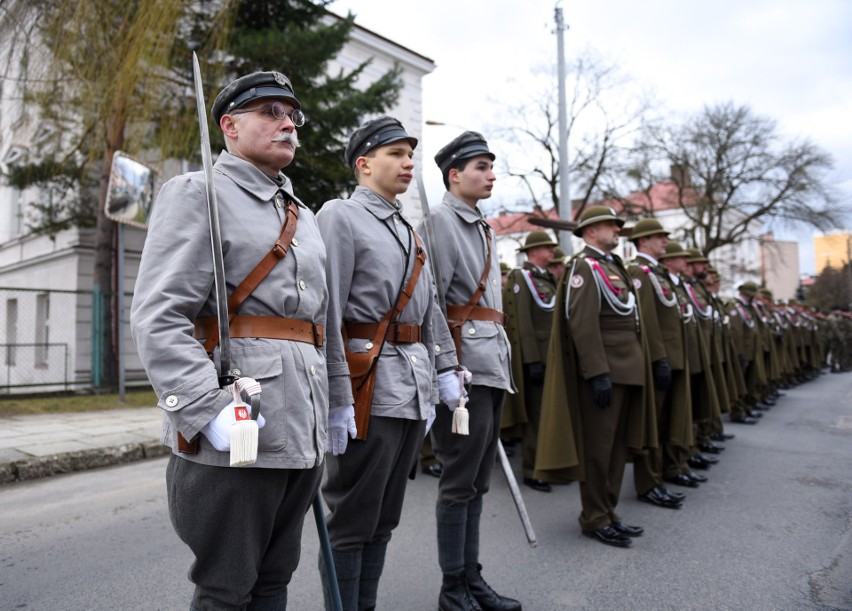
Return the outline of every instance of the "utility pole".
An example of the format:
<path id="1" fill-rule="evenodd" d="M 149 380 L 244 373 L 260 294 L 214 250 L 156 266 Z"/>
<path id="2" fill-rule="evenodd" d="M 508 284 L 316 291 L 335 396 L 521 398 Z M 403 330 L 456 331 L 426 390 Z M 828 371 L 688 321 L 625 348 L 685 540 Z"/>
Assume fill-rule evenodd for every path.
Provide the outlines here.
<path id="1" fill-rule="evenodd" d="M 566 220 L 572 220 L 572 210 L 569 190 L 568 139 L 567 105 L 566 96 L 564 42 L 564 31 L 569 28 L 564 23 L 562 9 L 557 5 L 555 9 L 555 16 L 558 51 L 558 92 L 559 100 L 558 117 L 559 141 L 558 145 L 559 163 L 559 204 L 557 212 L 559 217 Z M 568 256 L 573 255 L 573 250 L 570 232 L 558 232 L 560 245 Z"/>
<path id="2" fill-rule="evenodd" d="M 846 246 L 847 254 L 846 263 L 843 270 L 847 273 L 846 283 L 847 285 L 847 306 L 852 308 L 852 244 L 850 244 L 850 236 L 848 232 L 846 235 Z"/>

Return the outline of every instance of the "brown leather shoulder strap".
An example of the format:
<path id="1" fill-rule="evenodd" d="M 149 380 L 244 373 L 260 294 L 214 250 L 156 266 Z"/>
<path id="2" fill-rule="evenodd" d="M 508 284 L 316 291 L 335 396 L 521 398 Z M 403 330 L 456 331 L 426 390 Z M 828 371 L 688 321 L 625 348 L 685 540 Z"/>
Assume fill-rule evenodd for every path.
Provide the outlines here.
<path id="1" fill-rule="evenodd" d="M 463 314 L 455 320 L 461 321 L 456 324 L 463 324 L 468 318 L 476 305 L 477 306 L 487 286 L 488 277 L 490 273 L 492 260 L 491 236 L 489 226 L 484 222 L 482 223 L 485 235 L 486 247 L 486 260 L 484 270 L 478 284 L 477 288 L 463 308 Z"/>
<path id="2" fill-rule="evenodd" d="M 426 254 L 421 241 L 416 232 L 412 229 L 415 241 L 416 257 L 410 278 L 403 288 L 397 301 L 377 325 L 375 334 L 372 340 L 372 345 L 367 354 L 374 357 L 379 355 L 387 334 L 388 327 L 392 322 L 396 323 L 399 316 L 413 295 L 418 280 L 426 261 Z M 344 324 L 342 331 L 344 335 L 344 344 L 347 345 L 348 335 Z"/>
<path id="3" fill-rule="evenodd" d="M 418 279 L 426 261 L 426 253 L 421 241 L 416 232 L 411 230 L 415 240 L 416 254 L 415 263 L 409 281 L 403 289 L 397 302 L 388 314 L 393 322 L 396 322 L 399 316 L 402 312 L 413 295 Z"/>
<path id="4" fill-rule="evenodd" d="M 286 257 L 293 238 L 296 232 L 299 214 L 297 204 L 291 201 L 287 203 L 284 223 L 278 238 L 271 249 L 265 256 L 235 289 L 228 299 L 228 309 L 229 321 L 233 320 L 240 306 L 280 261 Z M 205 350 L 210 353 L 218 343 L 219 339 L 218 324 L 214 332 L 208 337 L 204 345 Z"/>

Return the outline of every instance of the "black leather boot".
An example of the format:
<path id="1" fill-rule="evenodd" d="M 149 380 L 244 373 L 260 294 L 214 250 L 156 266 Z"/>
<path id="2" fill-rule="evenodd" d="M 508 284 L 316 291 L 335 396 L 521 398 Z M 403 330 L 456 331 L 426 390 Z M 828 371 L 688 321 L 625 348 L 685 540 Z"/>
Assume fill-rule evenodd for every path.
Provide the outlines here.
<path id="1" fill-rule="evenodd" d="M 439 611 L 482 611 L 482 607 L 477 602 L 467 585 L 464 572 L 453 575 L 443 574 L 443 581 L 439 598 Z"/>
<path id="2" fill-rule="evenodd" d="M 506 597 L 500 595 L 493 590 L 481 576 L 482 565 L 478 564 L 466 565 L 465 576 L 469 590 L 472 594 L 483 611 L 521 611 L 522 607 L 519 601 Z"/>

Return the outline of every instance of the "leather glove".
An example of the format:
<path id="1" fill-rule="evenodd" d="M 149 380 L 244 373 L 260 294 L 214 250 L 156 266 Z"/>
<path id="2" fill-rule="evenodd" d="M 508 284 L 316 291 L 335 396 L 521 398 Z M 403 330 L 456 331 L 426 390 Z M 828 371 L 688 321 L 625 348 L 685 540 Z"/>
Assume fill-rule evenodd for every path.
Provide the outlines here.
<path id="1" fill-rule="evenodd" d="M 670 388 L 672 381 L 672 373 L 670 365 L 666 357 L 655 361 L 652 363 L 654 383 L 656 388 L 662 390 L 667 390 Z"/>
<path id="2" fill-rule="evenodd" d="M 540 385 L 544 383 L 545 367 L 543 363 L 539 361 L 535 361 L 524 365 L 526 376 L 529 383 L 536 385 Z"/>
<path id="3" fill-rule="evenodd" d="M 201 429 L 201 433 L 206 437 L 216 450 L 222 452 L 230 450 L 231 442 L 231 425 L 236 422 L 236 414 L 235 410 L 241 407 L 246 409 L 250 415 L 251 407 L 242 401 L 233 400 L 229 403 L 217 416 Z M 265 427 L 265 419 L 261 413 L 257 418 L 258 429 Z"/>
<path id="4" fill-rule="evenodd" d="M 463 389 L 459 382 L 458 374 L 453 369 L 437 374 L 437 381 L 440 401 L 453 411 L 458 407 L 459 401 L 462 395 Z"/>
<path id="5" fill-rule="evenodd" d="M 612 385 L 610 377 L 608 374 L 601 374 L 591 379 L 594 396 L 594 403 L 597 407 L 602 409 L 610 406 L 612 399 Z"/>
<path id="6" fill-rule="evenodd" d="M 342 454 L 346 451 L 348 443 L 348 436 L 354 439 L 357 434 L 357 428 L 354 417 L 354 405 L 350 405 L 342 407 L 330 409 L 328 416 L 327 451 L 336 456 Z"/>

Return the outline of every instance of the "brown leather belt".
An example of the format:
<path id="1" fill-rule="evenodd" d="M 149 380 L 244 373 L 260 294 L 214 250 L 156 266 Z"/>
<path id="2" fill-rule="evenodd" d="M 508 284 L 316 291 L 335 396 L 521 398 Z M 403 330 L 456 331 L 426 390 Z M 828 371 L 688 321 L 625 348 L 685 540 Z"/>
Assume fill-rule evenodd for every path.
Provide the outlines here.
<path id="1" fill-rule="evenodd" d="M 303 342 L 319 347 L 323 346 L 323 326 L 309 321 L 283 317 L 263 316 L 236 315 L 232 319 L 229 327 L 231 338 L 256 338 L 279 339 Z M 214 317 L 200 317 L 195 322 L 195 339 L 207 338 L 213 333 L 218 331 L 218 319 Z"/>
<path id="2" fill-rule="evenodd" d="M 421 342 L 421 328 L 419 325 L 398 323 L 390 323 L 388 328 L 387 337 L 387 341 L 394 343 L 417 343 Z M 373 340 L 379 323 L 345 323 L 346 332 L 348 337 L 352 338 Z"/>
<path id="3" fill-rule="evenodd" d="M 505 326 L 507 317 L 506 314 L 498 310 L 479 306 L 455 305 L 447 305 L 447 316 L 449 320 L 467 320 L 488 321 L 497 323 Z"/>

